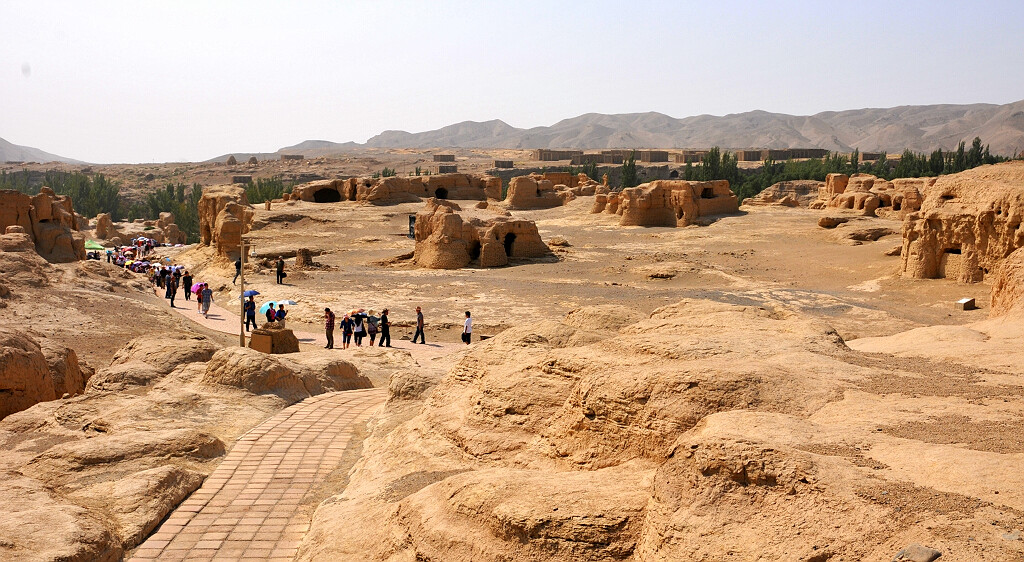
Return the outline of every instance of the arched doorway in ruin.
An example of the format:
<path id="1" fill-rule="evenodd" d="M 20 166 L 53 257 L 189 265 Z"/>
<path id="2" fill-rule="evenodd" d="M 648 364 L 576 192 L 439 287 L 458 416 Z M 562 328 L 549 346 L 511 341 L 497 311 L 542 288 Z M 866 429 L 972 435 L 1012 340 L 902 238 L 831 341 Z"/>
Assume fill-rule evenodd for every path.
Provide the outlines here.
<path id="1" fill-rule="evenodd" d="M 481 244 L 479 240 L 473 240 L 469 245 L 468 250 L 470 259 L 474 261 L 479 259 L 481 251 Z"/>
<path id="2" fill-rule="evenodd" d="M 679 173 L 678 170 L 672 170 L 669 175 L 669 178 L 674 179 L 678 178 L 679 177 Z"/>
<path id="3" fill-rule="evenodd" d="M 510 232 L 505 235 L 503 243 L 506 255 L 510 258 L 512 257 L 514 244 L 516 238 L 515 234 Z"/>
<path id="4" fill-rule="evenodd" d="M 447 199 L 448 195 L 448 191 L 445 187 L 440 187 L 434 190 L 434 197 L 440 199 Z"/>
<path id="5" fill-rule="evenodd" d="M 313 197 L 315 202 L 320 203 L 324 203 L 341 202 L 341 196 L 340 192 L 332 188 L 325 188 L 314 192 Z"/>

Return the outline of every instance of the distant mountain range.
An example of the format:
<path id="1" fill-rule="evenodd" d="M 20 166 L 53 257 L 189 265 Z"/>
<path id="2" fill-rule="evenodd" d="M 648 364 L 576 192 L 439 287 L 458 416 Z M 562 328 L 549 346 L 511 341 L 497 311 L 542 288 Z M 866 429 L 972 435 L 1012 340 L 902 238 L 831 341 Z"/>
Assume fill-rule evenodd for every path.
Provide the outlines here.
<path id="1" fill-rule="evenodd" d="M 0 164 L 7 162 L 37 162 L 41 163 L 52 162 L 60 162 L 76 164 L 82 164 L 84 162 L 52 154 L 35 148 L 17 145 L 0 138 Z"/>
<path id="2" fill-rule="evenodd" d="M 853 150 L 899 152 L 907 148 L 921 152 L 937 148 L 954 149 L 961 139 L 969 143 L 976 136 L 991 146 L 993 153 L 1008 155 L 1024 150 L 1024 100 L 1008 104 L 932 105 L 822 112 L 808 117 L 757 111 L 720 116 L 702 115 L 679 119 L 656 112 L 608 115 L 591 113 L 560 121 L 548 127 L 515 128 L 500 120 L 481 122 L 466 121 L 426 132 L 386 131 L 369 139 L 365 144 L 309 141 L 281 149 L 278 153 L 301 153 L 310 156 L 341 152 L 360 147 L 389 148 L 563 148 L 586 149 L 631 148 L 704 148 L 715 146 L 732 149 L 755 148 L 819 148 L 847 152 Z"/>
<path id="3" fill-rule="evenodd" d="M 979 136 L 995 154 L 1006 155 L 1024 151 L 1024 100 L 1007 104 L 929 105 L 824 112 L 809 116 L 796 116 L 759 110 L 722 116 L 701 115 L 678 119 L 658 112 L 619 114 L 590 113 L 563 120 L 552 125 L 524 129 L 511 126 L 500 120 L 481 122 L 466 121 L 426 132 L 385 131 L 367 140 L 365 144 L 353 142 L 338 143 L 324 140 L 309 140 L 268 153 L 232 153 L 240 162 L 254 155 L 260 159 L 277 159 L 282 154 L 301 154 L 307 157 L 326 156 L 366 148 L 444 148 L 523 149 L 546 148 L 591 149 L 629 148 L 705 148 L 716 146 L 728 149 L 761 148 L 819 148 L 844 152 L 853 150 L 899 152 L 907 148 L 920 152 L 954 149 L 962 139 L 968 143 Z M 0 140 L 0 162 L 18 161 L 83 163 L 79 161 Z M 209 160 L 225 161 L 229 153 Z"/>

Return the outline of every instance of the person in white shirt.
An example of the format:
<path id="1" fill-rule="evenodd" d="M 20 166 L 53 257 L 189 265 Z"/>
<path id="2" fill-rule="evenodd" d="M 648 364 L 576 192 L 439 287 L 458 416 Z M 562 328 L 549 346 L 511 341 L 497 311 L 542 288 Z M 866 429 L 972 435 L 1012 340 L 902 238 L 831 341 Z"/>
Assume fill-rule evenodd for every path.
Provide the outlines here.
<path id="1" fill-rule="evenodd" d="M 472 323 L 472 319 L 470 313 L 470 311 L 466 311 L 465 314 L 464 330 L 462 336 L 462 341 L 468 345 L 471 343 Z"/>

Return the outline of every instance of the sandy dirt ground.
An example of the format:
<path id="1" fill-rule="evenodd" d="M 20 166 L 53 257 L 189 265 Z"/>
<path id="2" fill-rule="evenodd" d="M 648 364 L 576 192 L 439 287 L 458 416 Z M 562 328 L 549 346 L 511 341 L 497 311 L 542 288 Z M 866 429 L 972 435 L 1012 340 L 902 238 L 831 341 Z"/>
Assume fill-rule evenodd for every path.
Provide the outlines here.
<path id="1" fill-rule="evenodd" d="M 423 307 L 430 339 L 457 342 L 465 309 L 472 312 L 478 334 L 491 335 L 507 327 L 561 316 L 583 305 L 612 303 L 626 305 L 644 313 L 689 296 L 739 304 L 777 303 L 830 321 L 845 339 L 885 335 L 925 325 L 970 323 L 985 318 L 989 289 L 986 284 L 964 285 L 945 280 L 908 280 L 898 277 L 899 257 L 884 254 L 901 242 L 897 234 L 855 246 L 837 240 L 835 232 L 816 226 L 820 211 L 750 207 L 739 215 L 722 217 L 711 225 L 682 228 L 618 227 L 616 216 L 588 213 L 593 198 L 583 197 L 564 207 L 538 211 L 513 211 L 513 216 L 535 220 L 544 240 L 562 236 L 570 246 L 554 246 L 548 258 L 514 260 L 510 266 L 499 268 L 468 268 L 452 271 L 419 269 L 404 257 L 413 251 L 414 243 L 408 236 L 408 220 L 423 204 L 376 206 L 347 202 L 324 204 L 292 201 L 256 211 L 257 228 L 249 236 L 260 259 L 293 255 L 299 247 L 314 250 L 323 269 L 296 271 L 288 257 L 286 284 L 278 285 L 270 268 L 247 265 L 246 286 L 260 291 L 259 301 L 288 299 L 299 302 L 290 308 L 289 321 L 307 331 L 317 331 L 324 306 L 343 312 L 354 308 L 390 309 L 396 337 L 410 336 L 415 306 Z M 224 261 L 210 263 L 210 251 L 203 249 L 164 253 L 193 269 L 202 280 L 212 283 L 219 303 L 236 302 L 239 287 L 232 285 L 233 267 Z M 977 298 L 982 310 L 955 311 L 952 302 L 965 296 Z M 900 230 L 898 222 L 875 219 L 871 222 Z"/>

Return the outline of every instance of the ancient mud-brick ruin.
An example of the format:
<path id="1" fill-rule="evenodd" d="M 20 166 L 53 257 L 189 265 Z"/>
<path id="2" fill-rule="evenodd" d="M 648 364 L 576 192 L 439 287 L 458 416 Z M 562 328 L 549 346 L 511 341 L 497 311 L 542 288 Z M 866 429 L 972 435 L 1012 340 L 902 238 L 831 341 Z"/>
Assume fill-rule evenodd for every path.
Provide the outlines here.
<path id="1" fill-rule="evenodd" d="M 705 182 L 692 182 L 680 180 L 658 180 L 615 193 L 597 194 L 590 213 L 605 213 L 621 215 L 620 226 L 686 226 L 693 223 L 700 217 L 738 212 L 738 199 L 730 190 L 728 181 L 720 180 Z"/>
<path id="2" fill-rule="evenodd" d="M 584 153 L 580 150 L 563 150 L 541 149 L 534 149 L 531 153 L 531 159 L 535 161 L 550 161 L 569 160 Z"/>
<path id="3" fill-rule="evenodd" d="M 890 181 L 866 174 L 857 174 L 850 176 L 843 174 L 827 174 L 825 184 L 819 191 L 818 200 L 812 203 L 811 208 L 832 208 L 852 210 L 866 216 L 878 216 L 896 218 L 901 218 L 921 208 L 921 191 L 935 183 L 935 178 L 903 178 Z"/>
<path id="4" fill-rule="evenodd" d="M 594 195 L 600 185 L 585 174 L 561 173 L 532 174 L 527 176 L 514 177 L 510 181 L 504 201 L 509 209 L 530 209 L 549 208 L 563 205 L 579 196 L 587 196 Z"/>
<path id="5" fill-rule="evenodd" d="M 238 257 L 242 234 L 249 232 L 254 215 L 254 210 L 248 203 L 245 188 L 235 185 L 206 187 L 198 204 L 200 227 L 200 244 L 214 247 L 219 255 L 233 259 Z"/>
<path id="6" fill-rule="evenodd" d="M 85 259 L 84 236 L 78 232 L 80 222 L 73 209 L 71 199 L 66 196 L 58 196 L 48 187 L 43 187 L 37 195 L 31 196 L 12 190 L 0 190 L 0 234 L 10 234 L 17 238 L 25 237 L 26 243 L 31 243 L 38 254 L 48 261 L 57 263 L 70 262 Z M 13 248 L 25 245 L 11 243 Z"/>
<path id="7" fill-rule="evenodd" d="M 1021 226 L 1024 215 L 1024 162 L 1010 162 L 1003 164 L 984 166 L 956 174 L 940 177 L 922 190 L 923 200 L 919 211 L 906 216 L 903 228 L 902 275 L 915 278 L 951 278 L 967 283 L 983 281 L 984 277 L 998 268 L 1003 260 L 1016 250 L 1024 246 L 1024 230 Z"/>
<path id="8" fill-rule="evenodd" d="M 416 215 L 414 261 L 418 266 L 434 269 L 458 269 L 475 262 L 481 267 L 494 267 L 506 265 L 511 257 L 520 258 L 542 257 L 549 254 L 550 250 L 542 240 L 534 221 L 516 219 L 486 211 L 462 211 L 456 204 L 431 198 L 427 200 L 425 209 Z"/>
<path id="9" fill-rule="evenodd" d="M 395 176 L 384 178 L 357 178 L 326 180 L 320 180 L 296 186 L 288 198 L 323 203 L 345 201 L 360 201 L 384 204 L 393 204 L 407 202 L 416 202 L 424 198 L 477 200 L 500 199 L 502 190 L 501 177 L 465 174 L 439 175 L 403 177 Z"/>
<path id="10" fill-rule="evenodd" d="M 133 237 L 143 236 L 154 239 L 159 243 L 176 244 L 183 244 L 187 242 L 185 234 L 176 226 L 174 214 L 164 211 L 157 220 L 150 220 L 138 219 L 132 222 L 113 222 L 109 213 L 101 213 L 96 216 L 94 229 L 93 233 L 96 239 L 104 240 L 114 245 L 127 245 Z"/>

